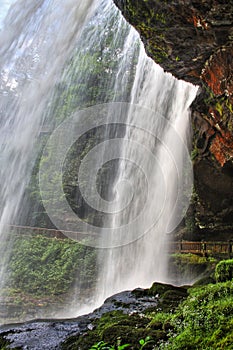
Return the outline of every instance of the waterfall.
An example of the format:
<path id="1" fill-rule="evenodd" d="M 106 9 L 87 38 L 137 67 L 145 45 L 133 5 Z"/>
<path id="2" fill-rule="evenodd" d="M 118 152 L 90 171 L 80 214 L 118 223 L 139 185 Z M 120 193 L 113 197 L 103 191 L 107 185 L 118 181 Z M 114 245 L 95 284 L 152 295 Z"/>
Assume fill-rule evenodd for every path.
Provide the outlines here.
<path id="1" fill-rule="evenodd" d="M 125 122 L 127 126 L 123 141 L 118 150 L 121 160 L 113 187 L 113 191 L 120 200 L 111 221 L 112 233 L 102 239 L 103 246 L 110 248 L 103 252 L 101 258 L 102 267 L 97 292 L 102 300 L 113 293 L 138 287 L 148 287 L 155 281 L 170 282 L 167 251 L 169 247 L 168 243 L 172 238 L 171 233 L 181 221 L 188 206 L 190 192 L 192 185 L 192 171 L 188 151 L 190 144 L 189 107 L 196 94 L 196 88 L 189 84 L 177 80 L 169 74 L 165 74 L 162 69 L 146 56 L 144 49 L 141 43 L 135 77 L 130 97 L 131 106 L 127 112 L 125 108 L 121 111 L 127 115 Z"/>
<path id="2" fill-rule="evenodd" d="M 166 251 L 172 232 L 182 219 L 189 201 L 192 182 L 192 174 L 188 151 L 190 142 L 189 107 L 196 95 L 197 88 L 167 74 L 147 56 L 137 33 L 126 22 L 110 0 L 87 0 L 80 2 L 70 0 L 62 3 L 57 0 L 42 0 L 35 2 L 28 0 L 16 0 L 10 10 L 0 33 L 1 69 L 1 87 L 0 101 L 1 105 L 0 140 L 1 155 L 0 184 L 0 232 L 3 239 L 6 225 L 17 221 L 26 187 L 30 180 L 31 173 L 38 151 L 39 135 L 44 124 L 55 126 L 43 154 L 54 152 L 47 163 L 43 162 L 40 169 L 40 183 L 45 208 L 50 219 L 56 227 L 70 237 L 97 249 L 99 272 L 97 284 L 92 295 L 92 308 L 103 301 L 107 296 L 122 290 L 148 286 L 155 281 L 169 281 L 169 270 Z M 62 189 L 62 173 L 53 188 L 45 181 L 58 171 L 62 172 L 66 157 L 73 144 L 84 135 L 95 136 L 98 141 L 82 160 L 79 171 L 79 190 L 88 205 L 85 220 L 80 219 L 60 193 Z M 10 255 L 8 247 L 2 268 L 2 283 Z M 71 312 L 64 312 L 62 316 L 74 316 L 82 311 L 75 309 L 75 295 Z M 107 175 L 99 180 L 100 169 L 105 167 Z M 67 232 L 80 232 L 80 237 Z M 50 201 L 52 192 L 55 200 Z M 97 179 L 101 184 L 96 188 Z M 94 134 L 89 133 L 93 128 Z"/>
<path id="3" fill-rule="evenodd" d="M 130 98 L 131 107 L 128 112 L 125 122 L 127 124 L 126 133 L 119 153 L 122 160 L 119 166 L 113 190 L 120 199 L 121 208 L 117 208 L 111 222 L 113 230 L 109 237 L 104 240 L 105 246 L 113 248 L 105 250 L 103 268 L 97 291 L 103 298 L 119 291 L 139 287 L 149 287 L 154 281 L 171 282 L 168 263 L 168 255 L 169 243 L 172 239 L 171 233 L 181 221 L 188 206 L 190 191 L 192 187 L 192 168 L 190 162 L 188 150 L 190 145 L 189 107 L 196 94 L 196 88 L 182 81 L 177 80 L 169 74 L 164 74 L 162 69 L 146 56 L 143 46 L 141 45 L 135 77 Z M 128 206 L 124 207 L 123 203 L 126 197 Z M 120 235 L 120 240 L 116 239 L 116 234 Z"/>

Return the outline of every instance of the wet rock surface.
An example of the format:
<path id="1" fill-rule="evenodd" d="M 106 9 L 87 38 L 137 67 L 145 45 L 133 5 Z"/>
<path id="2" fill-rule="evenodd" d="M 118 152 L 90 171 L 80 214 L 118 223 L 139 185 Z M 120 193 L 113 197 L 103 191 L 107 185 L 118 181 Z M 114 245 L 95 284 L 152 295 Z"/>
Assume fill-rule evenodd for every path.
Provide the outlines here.
<path id="1" fill-rule="evenodd" d="M 160 284 L 155 284 L 152 288 L 147 290 L 137 289 L 131 292 L 129 291 L 119 293 L 107 299 L 103 305 L 92 313 L 69 320 L 40 320 L 28 322 L 23 324 L 7 325 L 1 327 L 0 334 L 2 341 L 9 341 L 12 349 L 18 348 L 20 349 L 41 350 L 47 349 L 51 350 L 56 349 L 61 349 L 61 344 L 69 337 L 73 336 L 77 337 L 86 332 L 91 331 L 94 327 L 93 323 L 104 314 L 118 311 L 127 314 L 139 314 L 150 308 L 157 308 L 161 294 L 168 290 L 176 289 L 176 287 L 168 286 Z M 183 298 L 185 291 L 181 290 L 181 295 Z"/>
<path id="2" fill-rule="evenodd" d="M 200 0 L 194 1 L 190 0 L 186 1 L 180 0 L 173 1 L 151 0 L 140 0 L 136 1 L 130 0 L 114 0 L 115 4 L 119 7 L 125 17 L 138 31 L 145 46 L 147 54 L 163 67 L 167 71 L 171 72 L 176 77 L 196 84 L 200 84 L 202 71 L 207 61 L 219 48 L 225 45 L 229 45 L 233 37 L 232 25 L 233 21 L 233 1 L 226 1 Z M 231 49 L 229 48 L 227 52 L 222 51 L 222 62 L 228 61 L 227 58 Z"/>
<path id="3" fill-rule="evenodd" d="M 67 336 L 80 332 L 81 329 L 88 326 L 80 320 L 80 322 L 70 321 L 40 321 L 30 322 L 20 325 L 5 326 L 0 330 L 0 336 L 11 343 L 10 348 L 29 349 L 36 349 L 40 350 L 45 349 L 59 349 L 59 344 L 66 339 Z"/>

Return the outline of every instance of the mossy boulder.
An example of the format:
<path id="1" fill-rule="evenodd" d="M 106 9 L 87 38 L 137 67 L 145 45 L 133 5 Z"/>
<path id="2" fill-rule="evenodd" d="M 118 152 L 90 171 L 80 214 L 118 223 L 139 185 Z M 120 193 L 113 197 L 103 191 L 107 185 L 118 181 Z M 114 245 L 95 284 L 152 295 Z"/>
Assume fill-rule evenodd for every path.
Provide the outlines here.
<path id="1" fill-rule="evenodd" d="M 187 291 L 188 287 L 178 287 L 171 285 L 168 284 L 154 283 L 151 288 L 147 291 L 148 295 L 153 295 L 158 297 L 158 305 L 157 309 L 165 312 L 170 310 L 174 310 L 179 303 L 187 297 Z"/>
<path id="2" fill-rule="evenodd" d="M 62 350 L 75 350 L 80 349 L 85 350 L 89 350 L 92 345 L 101 341 L 116 347 L 118 343 L 125 344 L 127 343 L 131 345 L 127 348 L 133 350 L 138 348 L 140 340 L 149 337 L 153 339 L 153 343 L 157 341 L 164 340 L 167 338 L 166 332 L 163 328 L 162 322 L 156 326 L 150 324 L 151 319 L 145 315 L 134 314 L 132 315 L 128 315 L 121 312 L 110 312 L 105 314 L 98 320 L 94 321 L 94 330 L 90 331 L 78 336 L 71 336 L 62 346 Z M 148 350 L 153 348 L 152 342 L 143 348 Z"/>

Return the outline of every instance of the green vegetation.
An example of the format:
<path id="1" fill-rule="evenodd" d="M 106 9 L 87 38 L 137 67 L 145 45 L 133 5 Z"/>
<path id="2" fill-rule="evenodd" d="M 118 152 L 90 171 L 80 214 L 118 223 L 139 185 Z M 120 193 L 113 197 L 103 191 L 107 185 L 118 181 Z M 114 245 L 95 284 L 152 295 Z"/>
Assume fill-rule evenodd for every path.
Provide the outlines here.
<path id="1" fill-rule="evenodd" d="M 199 154 L 198 148 L 197 147 L 195 143 L 193 146 L 193 148 L 191 154 L 191 160 L 194 161 Z"/>
<path id="2" fill-rule="evenodd" d="M 214 123 L 219 122 L 220 122 L 220 127 L 231 132 L 233 131 L 233 118 L 232 120 L 233 107 L 231 102 L 228 96 L 215 96 L 212 90 L 208 87 L 204 85 L 203 87 L 204 91 L 204 96 L 202 106 L 202 112 L 207 115 L 210 120 L 214 117 L 208 113 L 211 111 L 214 112 L 215 116 L 213 121 Z"/>
<path id="3" fill-rule="evenodd" d="M 216 259 L 215 259 L 212 257 L 199 256 L 199 255 L 189 253 L 185 254 L 178 253 L 176 254 L 172 254 L 172 258 L 177 259 L 177 260 L 180 264 L 187 265 L 187 264 L 194 265 L 204 265 L 206 266 L 210 264 L 208 263 L 216 263 Z"/>
<path id="4" fill-rule="evenodd" d="M 117 347 L 110 345 L 102 341 L 92 346 L 90 350 L 123 350 L 129 347 L 131 345 L 129 344 L 117 345 Z M 143 349 L 149 344 L 154 343 L 154 341 L 149 337 L 145 338 L 147 339 L 141 339 L 139 340 L 139 344 L 137 348 L 138 350 L 142 350 Z"/>
<path id="5" fill-rule="evenodd" d="M 86 289 L 93 287 L 96 276 L 96 253 L 94 249 L 81 245 L 71 240 L 67 239 L 62 240 L 49 238 L 41 236 L 37 236 L 29 237 L 25 236 L 23 237 L 17 237 L 14 242 L 11 258 L 9 264 L 9 275 L 7 283 L 8 290 L 11 294 L 31 295 L 35 298 L 40 297 L 50 297 L 56 295 L 61 295 L 68 292 L 73 287 L 75 279 L 81 288 Z"/>
<path id="6" fill-rule="evenodd" d="M 125 1 L 123 10 L 125 18 L 131 23 L 133 17 L 133 25 L 137 30 L 143 37 L 146 42 L 146 50 L 149 55 L 158 63 L 162 63 L 166 61 L 170 55 L 169 40 L 164 39 L 169 28 L 169 25 L 168 25 L 170 13 L 164 10 L 164 6 L 157 4 L 152 6 L 146 1 L 135 1 L 133 2 Z M 180 59 L 177 55 L 174 61 L 179 61 Z"/>
<path id="7" fill-rule="evenodd" d="M 207 349 L 211 350 L 224 349 L 232 349 L 233 339 L 232 329 L 233 323 L 233 285 L 229 280 L 228 282 L 215 284 L 210 284 L 202 287 L 190 288 L 188 298 L 182 303 L 180 305 L 171 319 L 171 323 L 174 328 L 166 345 L 165 343 L 163 349 Z"/>
<path id="8" fill-rule="evenodd" d="M 143 291 L 139 290 L 135 290 L 139 297 L 150 295 L 154 295 L 160 298 L 157 307 L 149 308 L 143 312 L 128 315 L 119 311 L 108 312 L 99 319 L 94 321 L 94 330 L 90 331 L 83 336 L 75 336 L 68 338 L 61 349 L 68 350 L 81 349 L 85 350 L 104 349 L 119 350 L 118 346 L 132 350 L 140 349 L 187 350 L 198 350 L 202 349 L 209 350 L 220 350 L 233 349 L 233 335 L 232 331 L 233 325 L 233 285 L 231 280 L 225 282 L 211 283 L 199 286 L 197 285 L 184 289 L 155 283 L 150 289 Z M 230 262 L 223 261 L 217 265 L 215 275 L 219 270 L 219 266 L 228 265 Z M 229 275 L 229 279 L 233 277 Z"/>
<path id="9" fill-rule="evenodd" d="M 150 320 L 144 330 L 145 334 L 152 328 L 161 328 L 167 331 L 167 339 L 158 339 L 154 338 L 154 344 L 148 343 L 146 349 L 169 349 L 173 350 L 188 349 L 206 349 L 210 350 L 225 349 L 232 349 L 233 339 L 232 329 L 233 325 L 233 285 L 230 281 L 224 283 L 212 284 L 202 287 L 190 288 L 188 297 L 185 301 L 180 303 L 179 307 L 174 312 L 166 313 L 158 313 L 153 317 L 153 313 L 147 315 L 148 321 Z M 131 347 L 131 349 L 138 349 L 138 347 Z M 165 334 L 162 336 L 166 338 Z M 113 346 L 111 349 L 115 349 Z"/>
<path id="10" fill-rule="evenodd" d="M 180 301 L 184 299 L 187 295 L 186 288 L 180 288 L 169 285 L 154 283 L 150 289 L 132 291 L 136 298 L 145 298 L 149 296 L 160 297 L 156 308 L 148 308 L 145 312 L 126 314 L 127 308 L 125 312 L 121 311 L 113 311 L 105 313 L 100 319 L 96 319 L 93 323 L 93 330 L 78 337 L 76 336 L 69 337 L 62 347 L 63 350 L 73 350 L 77 349 L 88 350 L 95 344 L 95 345 L 101 342 L 104 342 L 116 350 L 118 345 L 130 344 L 130 346 L 126 348 L 132 350 L 141 349 L 146 350 L 150 349 L 159 341 L 167 338 L 166 334 L 167 330 L 167 313 L 169 314 L 170 310 L 178 306 Z M 161 315 L 161 318 L 157 319 L 158 315 Z"/>
<path id="11" fill-rule="evenodd" d="M 34 310 L 31 314 L 35 314 L 37 309 L 46 308 L 56 304 L 61 305 L 72 296 L 72 301 L 75 294 L 75 287 L 78 286 L 79 294 L 79 300 L 83 295 L 88 296 L 89 291 L 95 286 L 97 273 L 96 252 L 93 248 L 87 247 L 69 239 L 60 239 L 43 237 L 44 236 L 17 236 L 13 242 L 13 246 L 12 255 L 9 262 L 8 276 L 4 290 L 4 300 L 6 301 L 8 317 L 13 320 L 14 317 L 22 319 L 27 315 L 27 309 Z"/>
<path id="12" fill-rule="evenodd" d="M 224 260 L 219 262 L 216 267 L 215 272 L 215 277 L 217 282 L 223 282 L 228 281 L 233 279 L 233 259 L 228 259 L 230 260 Z"/>
<path id="13" fill-rule="evenodd" d="M 170 263 L 173 267 L 173 273 L 178 276 L 182 276 L 183 281 L 194 281 L 197 280 L 198 285 L 203 284 L 210 283 L 215 281 L 213 274 L 217 261 L 217 260 L 212 257 L 206 257 L 193 254 L 172 254 L 170 258 Z"/>
<path id="14" fill-rule="evenodd" d="M 79 349 L 86 350 L 93 349 L 93 346 L 106 346 L 106 349 L 118 350 L 120 346 L 128 345 L 126 348 L 132 350 L 147 349 L 149 345 L 162 337 L 165 337 L 165 332 L 161 329 L 154 329 L 151 327 L 147 327 L 150 318 L 137 314 L 127 315 L 120 311 L 113 311 L 105 314 L 98 320 L 94 321 L 94 330 L 85 334 L 85 335 L 79 337 L 75 336 L 71 336 L 62 346 L 62 350 L 72 350 Z M 142 339 L 145 342 L 142 344 Z"/>
<path id="15" fill-rule="evenodd" d="M 129 348 L 129 344 L 119 345 L 118 344 L 117 348 L 114 347 L 102 341 L 92 346 L 90 350 L 123 350 L 127 348 L 128 346 Z"/>
<path id="16" fill-rule="evenodd" d="M 208 264 L 212 267 L 208 272 L 216 276 L 216 282 L 209 283 L 210 277 L 206 278 L 204 282 L 198 283 L 191 287 L 176 287 L 159 283 L 154 283 L 151 288 L 146 290 L 136 289 L 133 293 L 136 298 L 158 297 L 157 306 L 149 307 L 143 311 L 127 314 L 127 308 L 123 311 L 113 311 L 103 314 L 101 318 L 93 320 L 93 329 L 79 336 L 71 336 L 62 345 L 62 350 L 74 350 L 78 349 L 87 350 L 121 350 L 125 349 L 134 350 L 148 350 L 152 349 L 171 350 L 193 350 L 205 349 L 209 350 L 232 349 L 233 337 L 232 331 L 233 323 L 233 293 L 232 272 L 233 260 L 225 260 L 218 263 L 214 260 L 188 254 L 182 257 L 183 264 L 186 265 L 191 262 L 198 265 Z M 10 266 L 11 270 L 8 285 L 15 297 L 20 291 L 42 300 L 47 295 L 58 297 L 68 291 L 72 285 L 76 276 L 86 290 L 93 285 L 95 278 L 96 257 L 94 251 L 68 239 L 60 240 L 38 236 L 36 237 L 23 237 L 15 239 L 13 253 Z M 7 349 L 7 342 L 3 339 L 2 349 Z M 20 297 L 14 299 L 16 303 L 21 303 Z M 216 265 L 215 272 L 212 268 Z M 177 254 L 176 258 L 181 259 Z"/>

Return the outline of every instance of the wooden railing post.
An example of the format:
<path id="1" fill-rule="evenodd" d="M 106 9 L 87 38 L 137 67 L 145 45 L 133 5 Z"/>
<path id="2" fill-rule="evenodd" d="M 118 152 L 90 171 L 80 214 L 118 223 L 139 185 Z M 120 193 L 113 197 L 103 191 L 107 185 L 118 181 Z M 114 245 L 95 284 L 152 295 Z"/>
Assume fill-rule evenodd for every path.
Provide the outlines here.
<path id="1" fill-rule="evenodd" d="M 232 256 L 232 243 L 233 241 L 231 240 L 229 240 L 228 243 L 228 255 L 230 259 Z"/>
<path id="2" fill-rule="evenodd" d="M 205 258 L 207 255 L 206 246 L 206 242 L 202 241 L 201 244 L 202 254 Z"/>
<path id="3" fill-rule="evenodd" d="M 179 244 L 179 252 L 182 253 L 182 240 Z"/>

